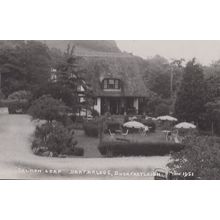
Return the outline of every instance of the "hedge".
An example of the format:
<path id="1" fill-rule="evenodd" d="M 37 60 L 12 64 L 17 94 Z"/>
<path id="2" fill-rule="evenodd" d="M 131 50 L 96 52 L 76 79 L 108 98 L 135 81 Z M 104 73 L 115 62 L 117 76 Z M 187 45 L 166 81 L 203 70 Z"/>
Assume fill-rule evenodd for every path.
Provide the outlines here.
<path id="1" fill-rule="evenodd" d="M 74 150 L 74 155 L 77 156 L 83 156 L 84 154 L 84 149 L 79 147 L 75 147 Z"/>
<path id="2" fill-rule="evenodd" d="M 79 123 L 83 123 L 84 119 L 83 120 L 83 116 L 72 115 L 71 117 L 70 115 L 71 120 L 74 122 Z"/>
<path id="3" fill-rule="evenodd" d="M 94 137 L 98 137 L 99 132 L 98 123 L 98 122 L 93 120 L 91 121 L 84 121 L 83 126 L 84 131 L 87 136 Z"/>
<path id="4" fill-rule="evenodd" d="M 0 107 L 8 107 L 9 114 L 24 113 L 26 112 L 29 106 L 29 102 L 26 100 L 2 100 L 0 103 Z"/>
<path id="5" fill-rule="evenodd" d="M 99 150 L 102 155 L 107 156 L 163 156 L 168 154 L 172 152 L 177 152 L 183 149 L 185 147 L 181 144 L 176 143 L 160 142 L 134 142 L 126 143 L 118 141 L 119 142 L 102 142 L 98 147 Z"/>
<path id="6" fill-rule="evenodd" d="M 121 128 L 121 124 L 119 122 L 113 121 L 108 122 L 106 123 L 107 131 L 107 133 L 109 129 L 111 132 L 115 132 L 116 130 L 120 130 Z"/>
<path id="7" fill-rule="evenodd" d="M 84 149 L 80 147 L 74 147 L 74 149 L 68 149 L 67 147 L 66 151 L 65 149 L 61 155 L 64 156 L 68 157 L 69 156 L 83 156 L 84 154 Z"/>

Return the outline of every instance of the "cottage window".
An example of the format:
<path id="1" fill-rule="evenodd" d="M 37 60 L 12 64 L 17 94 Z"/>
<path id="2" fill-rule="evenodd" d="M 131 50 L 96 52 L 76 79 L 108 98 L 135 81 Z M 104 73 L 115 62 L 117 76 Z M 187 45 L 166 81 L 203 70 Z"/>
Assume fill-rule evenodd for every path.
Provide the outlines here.
<path id="1" fill-rule="evenodd" d="M 120 80 L 118 79 L 104 79 L 103 82 L 103 89 L 120 89 Z"/>
<path id="2" fill-rule="evenodd" d="M 114 80 L 113 79 L 109 79 L 109 84 L 112 85 L 114 84 Z"/>
<path id="3" fill-rule="evenodd" d="M 115 80 L 115 89 L 119 89 L 119 80 Z"/>
<path id="4" fill-rule="evenodd" d="M 104 80 L 104 89 L 107 89 L 108 87 L 108 81 L 106 80 Z"/>

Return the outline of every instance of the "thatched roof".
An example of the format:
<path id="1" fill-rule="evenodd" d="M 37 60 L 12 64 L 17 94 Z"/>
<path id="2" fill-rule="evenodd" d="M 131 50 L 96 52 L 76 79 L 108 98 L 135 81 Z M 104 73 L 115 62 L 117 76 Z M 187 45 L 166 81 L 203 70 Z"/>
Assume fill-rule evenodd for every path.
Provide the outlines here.
<path id="1" fill-rule="evenodd" d="M 91 86 L 93 90 L 95 96 L 103 97 L 104 96 L 114 96 L 137 97 L 145 97 L 149 95 L 149 91 L 146 87 L 143 80 L 142 75 L 143 70 L 144 72 L 144 62 L 141 58 L 129 55 L 130 56 L 107 56 L 109 57 L 103 56 L 83 56 L 83 59 L 81 59 L 82 65 L 86 73 L 84 77 Z M 101 83 L 104 78 L 113 78 L 120 79 L 122 83 L 122 88 L 121 92 L 119 91 L 103 91 L 102 86 L 101 88 Z"/>

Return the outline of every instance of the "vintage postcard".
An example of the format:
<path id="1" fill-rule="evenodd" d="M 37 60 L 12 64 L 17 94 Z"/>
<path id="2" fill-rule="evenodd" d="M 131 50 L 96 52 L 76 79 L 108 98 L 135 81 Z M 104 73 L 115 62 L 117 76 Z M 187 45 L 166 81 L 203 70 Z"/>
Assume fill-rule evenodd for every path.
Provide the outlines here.
<path id="1" fill-rule="evenodd" d="M 181 180 L 220 179 L 220 53 L 220 41 L 152 41 L 82 40 L 0 40 L 0 179 L 129 179 Z"/>

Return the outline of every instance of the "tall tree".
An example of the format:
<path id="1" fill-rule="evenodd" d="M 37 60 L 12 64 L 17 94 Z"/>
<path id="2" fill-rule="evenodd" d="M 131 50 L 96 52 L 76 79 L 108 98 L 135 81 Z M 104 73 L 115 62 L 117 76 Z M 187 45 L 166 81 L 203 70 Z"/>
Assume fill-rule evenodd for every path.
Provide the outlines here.
<path id="1" fill-rule="evenodd" d="M 25 85 L 27 85 L 27 82 L 25 76 L 26 76 L 26 72 L 21 61 L 21 55 L 18 50 L 14 47 L 6 45 L 3 45 L 0 50 L 0 62 L 1 82 L 2 92 L 7 96 L 11 93 L 17 90 L 21 90 L 25 88 Z"/>
<path id="2" fill-rule="evenodd" d="M 146 61 L 146 68 L 144 76 L 145 82 L 147 87 L 152 91 L 157 94 L 162 98 L 167 99 L 176 97 L 175 96 L 175 94 L 179 85 L 180 80 L 182 76 L 182 63 L 183 59 L 178 60 L 174 60 L 170 63 L 169 64 L 168 60 L 158 55 L 156 55 L 156 56 Z"/>
<path id="3" fill-rule="evenodd" d="M 50 78 L 51 62 L 51 58 L 49 54 L 49 50 L 47 46 L 44 44 L 38 41 L 27 41 L 24 47 L 18 49 L 22 50 L 21 51 L 22 56 L 23 54 L 23 59 L 24 67 L 26 71 L 28 83 L 30 88 L 32 89 L 39 86 L 42 82 L 47 80 Z"/>
<path id="4" fill-rule="evenodd" d="M 86 82 L 84 77 L 85 71 L 81 66 L 80 63 L 81 57 L 78 57 L 74 55 L 74 47 L 69 47 L 68 45 L 67 52 L 63 55 L 65 55 L 65 62 L 59 65 L 57 69 L 57 74 L 58 78 L 56 84 L 64 89 L 68 89 L 69 90 L 72 97 L 71 100 L 71 104 L 69 103 L 72 108 L 73 112 L 79 111 L 83 108 L 87 109 L 91 107 L 92 101 L 92 91 L 88 84 Z"/>
<path id="5" fill-rule="evenodd" d="M 85 70 L 81 68 L 80 60 L 83 59 L 74 55 L 74 47 L 68 47 L 67 52 L 63 55 L 63 59 L 59 60 L 59 62 L 55 64 L 55 68 L 53 74 L 55 77 L 53 80 L 44 84 L 34 92 L 34 97 L 35 99 L 45 94 L 50 94 L 53 98 L 58 99 L 64 102 L 67 106 L 71 108 L 74 113 L 79 112 L 79 110 L 83 108 L 86 109 L 90 108 L 92 101 L 92 92 L 89 86 L 86 82 L 84 78 Z"/>
<path id="6" fill-rule="evenodd" d="M 204 69 L 205 78 L 207 83 L 207 93 L 209 101 L 214 101 L 217 97 L 217 99 L 220 98 L 220 60 L 219 60 L 209 65 L 211 66 L 206 66 Z"/>
<path id="7" fill-rule="evenodd" d="M 17 41 L 10 44 L 9 43 L 1 47 L 0 52 L 0 69 L 2 76 L 2 89 L 3 93 L 7 96 L 13 92 L 20 90 L 31 90 L 39 86 L 43 82 L 49 78 L 50 72 L 50 58 L 47 46 L 39 42 L 35 41 Z"/>
<path id="8" fill-rule="evenodd" d="M 204 80 L 203 71 L 202 67 L 198 64 L 195 62 L 195 58 L 187 63 L 185 68 L 184 70 L 183 77 L 180 88 L 179 92 L 178 92 L 176 101 L 175 106 L 175 113 L 179 120 L 188 121 L 193 121 L 197 123 L 204 112 L 205 111 L 206 95 L 206 85 Z"/>
<path id="9" fill-rule="evenodd" d="M 204 129 L 208 129 L 212 131 L 212 136 L 214 133 L 219 135 L 220 133 L 220 99 L 214 101 L 206 103 L 205 108 L 206 106 L 206 111 L 204 115 Z"/>
<path id="10" fill-rule="evenodd" d="M 146 69 L 144 77 L 146 85 L 149 89 L 163 98 L 170 98 L 170 73 L 169 62 L 164 58 L 158 55 L 157 55 L 151 59 L 148 59 L 146 62 Z"/>

